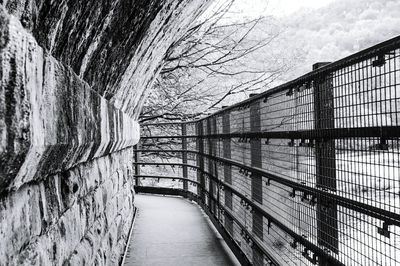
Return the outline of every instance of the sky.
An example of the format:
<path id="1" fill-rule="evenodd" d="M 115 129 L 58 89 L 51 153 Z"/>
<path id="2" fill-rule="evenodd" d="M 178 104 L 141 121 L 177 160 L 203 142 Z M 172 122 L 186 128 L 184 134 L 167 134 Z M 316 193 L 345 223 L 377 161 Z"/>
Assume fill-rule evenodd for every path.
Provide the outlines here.
<path id="1" fill-rule="evenodd" d="M 232 10 L 236 10 L 244 15 L 258 17 L 261 15 L 270 15 L 278 17 L 285 16 L 289 15 L 303 8 L 319 8 L 324 6 L 334 1 L 335 0 L 237 0 Z"/>

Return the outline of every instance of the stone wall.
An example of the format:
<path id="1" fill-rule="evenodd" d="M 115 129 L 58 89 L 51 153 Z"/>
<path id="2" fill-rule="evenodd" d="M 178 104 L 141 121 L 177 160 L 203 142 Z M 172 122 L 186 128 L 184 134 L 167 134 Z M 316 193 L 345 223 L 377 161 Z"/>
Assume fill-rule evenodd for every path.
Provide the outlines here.
<path id="1" fill-rule="evenodd" d="M 0 234 L 0 265 L 66 265 L 119 264 L 133 218 L 134 196 L 132 177 L 133 146 L 139 141 L 139 126 L 136 120 L 140 112 L 146 93 L 162 66 L 165 53 L 170 45 L 185 32 L 195 18 L 200 15 L 208 3 L 202 0 L 166 0 L 162 1 L 128 0 L 77 1 L 73 0 L 0 0 Z"/>
<path id="2" fill-rule="evenodd" d="M 133 216 L 133 200 L 134 196 L 131 167 L 132 149 L 128 148 L 91 161 L 55 175 L 50 176 L 39 182 L 34 182 L 11 193 L 2 201 L 0 208 L 1 217 L 0 244 L 1 265 L 86 265 L 99 264 L 116 265 L 123 251 Z"/>

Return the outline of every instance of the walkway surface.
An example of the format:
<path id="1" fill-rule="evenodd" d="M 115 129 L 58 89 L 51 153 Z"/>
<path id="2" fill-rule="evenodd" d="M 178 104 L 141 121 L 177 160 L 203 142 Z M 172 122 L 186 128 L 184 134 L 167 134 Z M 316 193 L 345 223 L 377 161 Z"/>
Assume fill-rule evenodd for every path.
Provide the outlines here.
<path id="1" fill-rule="evenodd" d="M 220 266 L 227 265 L 240 265 L 222 238 L 217 232 L 207 217 L 196 204 L 182 198 L 176 197 L 149 195 L 136 195 L 135 200 L 138 210 L 136 219 L 127 256 L 125 261 L 125 265 L 155 266 L 160 265 L 167 266 L 172 265 L 187 266 L 205 265 L 209 266 L 216 265 Z"/>

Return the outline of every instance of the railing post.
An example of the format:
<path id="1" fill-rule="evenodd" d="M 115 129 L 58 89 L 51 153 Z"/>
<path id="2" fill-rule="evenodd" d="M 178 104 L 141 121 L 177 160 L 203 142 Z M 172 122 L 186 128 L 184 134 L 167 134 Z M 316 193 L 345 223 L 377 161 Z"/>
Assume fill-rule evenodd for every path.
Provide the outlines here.
<path id="1" fill-rule="evenodd" d="M 332 129 L 335 127 L 334 114 L 334 97 L 332 76 L 328 74 L 320 77 L 314 81 L 314 112 L 315 130 L 326 129 Z M 337 209 L 337 204 L 328 198 L 319 195 L 317 199 L 317 234 L 318 244 L 322 245 L 334 252 L 338 254 L 338 232 Z M 316 169 L 316 186 L 321 189 L 327 191 L 336 191 L 336 172 L 335 139 L 329 139 L 328 135 L 327 138 L 318 140 L 315 147 Z M 314 70 L 328 63 L 319 63 L 312 65 Z M 320 258 L 320 265 L 326 265 L 326 263 Z"/>
<path id="2" fill-rule="evenodd" d="M 231 159 L 231 138 L 227 137 L 223 139 L 223 157 L 227 159 Z M 223 125 L 222 134 L 230 134 L 230 112 L 224 112 L 222 120 L 222 127 Z M 232 169 L 230 165 L 224 163 L 224 181 L 231 186 L 232 182 Z M 225 201 L 224 206 L 230 210 L 232 210 L 232 191 L 225 189 L 225 196 L 224 194 Z M 224 217 L 226 230 L 233 236 L 233 219 L 226 214 Z"/>
<path id="3" fill-rule="evenodd" d="M 140 152 L 138 151 L 140 148 L 140 142 L 134 146 L 134 159 L 136 164 L 135 165 L 135 186 L 139 186 L 139 180 L 138 176 L 140 175 L 140 167 L 139 163 L 140 159 Z"/>
<path id="4" fill-rule="evenodd" d="M 204 168 L 204 158 L 203 153 L 204 153 L 203 132 L 203 125 L 201 120 L 200 122 L 196 123 L 196 133 L 197 137 L 196 144 L 196 148 L 198 152 L 197 155 L 197 165 L 199 168 L 197 174 L 197 180 L 200 184 L 200 188 L 198 188 L 198 194 L 203 204 L 205 203 L 205 187 L 204 172 L 203 174 Z"/>
<path id="5" fill-rule="evenodd" d="M 259 100 L 251 103 L 250 108 L 250 132 L 261 132 L 260 105 Z M 262 175 L 252 173 L 251 178 L 251 194 L 252 200 L 262 204 L 263 200 L 262 185 Z M 262 168 L 261 147 L 261 138 L 252 138 L 250 142 L 251 154 L 251 166 L 253 167 Z M 258 238 L 263 239 L 263 216 L 255 210 L 253 216 L 252 231 Z M 253 250 L 253 265 L 263 265 L 263 254 L 255 244 Z"/>
<path id="6" fill-rule="evenodd" d="M 184 179 L 188 179 L 188 167 L 186 166 L 188 161 L 187 160 L 187 138 L 185 137 L 187 134 L 187 127 L 186 123 L 182 123 L 181 126 L 182 144 L 182 161 L 183 165 L 182 170 L 182 176 Z M 189 181 L 185 180 L 183 182 L 183 190 L 187 191 L 188 189 L 188 182 Z"/>
<path id="7" fill-rule="evenodd" d="M 218 215 L 219 211 L 218 209 L 219 201 L 219 182 L 214 182 L 213 185 L 213 190 L 215 190 L 217 194 L 216 199 L 217 197 L 217 201 L 214 201 L 214 203 L 213 210 L 215 215 Z M 213 115 L 211 122 L 212 129 L 211 130 L 212 134 L 217 134 L 217 118 Z M 217 142 L 218 140 L 214 138 L 211 138 L 212 142 L 211 141 L 212 149 L 212 155 L 214 156 L 218 156 L 217 153 Z M 219 181 L 218 168 L 218 162 L 215 160 L 213 160 L 213 171 L 212 173 L 216 179 L 217 180 Z"/>
<path id="8" fill-rule="evenodd" d="M 215 215 L 216 213 L 216 203 L 213 198 L 215 189 L 214 181 L 210 177 L 209 184 L 209 204 L 210 212 Z M 216 125 L 215 117 L 210 117 L 206 120 L 207 122 L 207 134 L 210 135 L 214 133 Z M 208 159 L 208 173 L 212 175 L 213 177 L 217 178 L 216 169 L 215 161 L 209 158 Z M 215 152 L 215 146 L 214 139 L 212 138 L 207 138 L 208 146 L 207 154 L 210 155 L 216 155 Z"/>

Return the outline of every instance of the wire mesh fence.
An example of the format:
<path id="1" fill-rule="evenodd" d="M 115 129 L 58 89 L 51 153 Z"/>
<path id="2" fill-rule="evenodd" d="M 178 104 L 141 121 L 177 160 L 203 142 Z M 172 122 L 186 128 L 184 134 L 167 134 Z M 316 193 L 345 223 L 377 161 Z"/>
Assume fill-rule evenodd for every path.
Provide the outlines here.
<path id="1" fill-rule="evenodd" d="M 137 186 L 166 187 L 188 191 L 196 195 L 253 265 L 400 265 L 400 108 L 400 37 L 393 39 L 336 62 L 328 64 L 316 64 L 313 71 L 304 76 L 197 121 L 143 125 L 142 140 L 136 151 L 143 155 L 136 163 Z"/>

